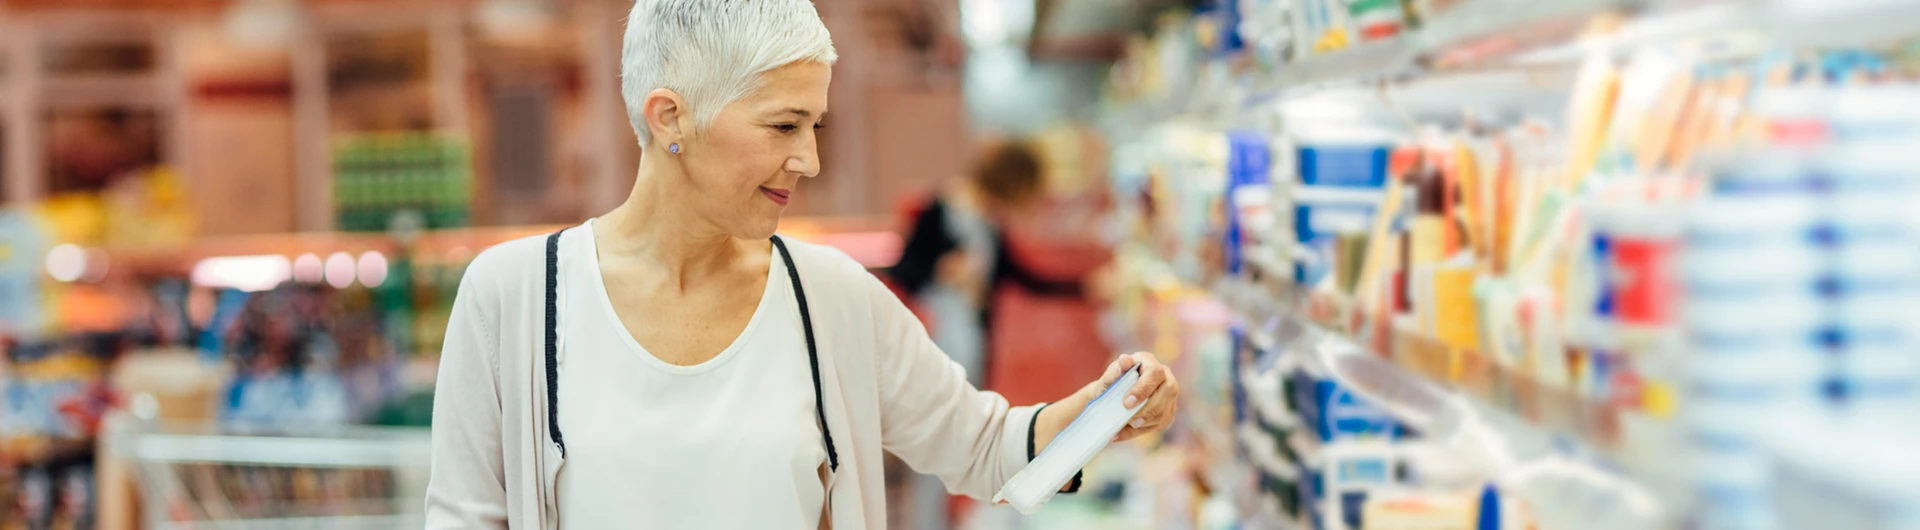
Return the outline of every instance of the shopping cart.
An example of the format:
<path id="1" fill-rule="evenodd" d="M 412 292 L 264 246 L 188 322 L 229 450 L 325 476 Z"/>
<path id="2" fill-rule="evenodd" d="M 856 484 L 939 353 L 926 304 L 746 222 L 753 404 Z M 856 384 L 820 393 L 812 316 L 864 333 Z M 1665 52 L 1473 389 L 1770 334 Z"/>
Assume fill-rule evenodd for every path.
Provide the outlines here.
<path id="1" fill-rule="evenodd" d="M 426 429 L 335 427 L 251 432 L 202 424 L 174 424 L 157 420 L 158 401 L 141 394 L 130 401 L 130 412 L 117 413 L 106 419 L 102 436 L 102 528 L 112 528 L 115 510 L 126 524 L 137 518 L 141 529 L 328 529 L 421 527 L 429 457 L 429 436 Z M 110 482 L 126 482 L 137 488 L 138 508 L 114 501 Z"/>

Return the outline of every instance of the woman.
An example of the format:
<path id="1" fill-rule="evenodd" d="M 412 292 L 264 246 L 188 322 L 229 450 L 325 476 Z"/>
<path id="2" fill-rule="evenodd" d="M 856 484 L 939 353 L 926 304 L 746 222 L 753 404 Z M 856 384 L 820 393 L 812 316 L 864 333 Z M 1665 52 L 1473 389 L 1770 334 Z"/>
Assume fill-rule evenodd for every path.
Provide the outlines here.
<path id="1" fill-rule="evenodd" d="M 509 242 L 480 254 L 463 278 L 447 334 L 436 394 L 426 520 L 429 528 L 883 528 L 882 449 L 966 495 L 989 498 L 1113 379 L 1137 364 L 1145 377 L 1127 399 L 1146 404 L 1121 439 L 1159 430 L 1172 420 L 1178 384 L 1150 354 L 1132 354 L 1113 363 L 1102 380 L 1049 406 L 1017 407 L 967 384 L 962 370 L 938 351 L 909 311 L 857 263 L 834 250 L 775 237 L 780 215 L 800 180 L 818 173 L 815 135 L 826 109 L 834 48 L 810 1 L 640 0 L 629 16 L 622 60 L 622 90 L 643 154 L 633 191 L 622 205 L 595 220 L 552 235 Z"/>

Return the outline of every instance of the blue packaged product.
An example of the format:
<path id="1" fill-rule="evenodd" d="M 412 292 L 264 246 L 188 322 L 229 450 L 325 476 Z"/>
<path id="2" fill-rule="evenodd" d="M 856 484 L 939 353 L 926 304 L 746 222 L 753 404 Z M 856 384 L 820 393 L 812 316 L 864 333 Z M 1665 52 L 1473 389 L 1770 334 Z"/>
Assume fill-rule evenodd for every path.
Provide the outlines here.
<path id="1" fill-rule="evenodd" d="M 1258 131 L 1250 130 L 1238 130 L 1228 133 L 1230 149 L 1228 168 L 1231 180 L 1236 183 L 1265 183 L 1269 181 L 1268 175 L 1271 168 L 1271 155 L 1268 136 Z"/>
<path id="2" fill-rule="evenodd" d="M 1374 405 L 1330 378 L 1302 371 L 1290 378 L 1288 389 L 1293 392 L 1298 413 L 1320 441 L 1325 442 L 1361 438 L 1376 438 L 1391 439 L 1397 437 L 1400 431 L 1399 423 L 1386 411 Z"/>
<path id="3" fill-rule="evenodd" d="M 1240 130 L 1228 133 L 1229 150 L 1227 162 L 1228 176 L 1224 196 L 1228 209 L 1227 224 L 1224 236 L 1224 259 L 1227 274 L 1238 274 L 1242 269 L 1244 248 L 1253 240 L 1248 224 L 1269 218 L 1268 204 L 1271 193 L 1271 153 L 1267 136 L 1257 131 Z"/>
<path id="4" fill-rule="evenodd" d="M 1318 145 L 1310 144 L 1301 146 L 1298 150 L 1298 172 L 1301 184 L 1308 186 L 1319 186 L 1381 188 L 1386 184 L 1389 155 L 1388 146 L 1379 144 L 1337 145 Z"/>
<path id="5" fill-rule="evenodd" d="M 1224 0 L 1216 2 L 1203 2 L 1197 9 L 1196 14 L 1209 15 L 1215 17 L 1218 38 L 1216 42 L 1217 46 L 1213 51 L 1217 56 L 1230 57 L 1246 47 L 1245 38 L 1238 30 L 1245 15 L 1241 12 L 1242 6 L 1238 0 Z"/>
<path id="6" fill-rule="evenodd" d="M 1353 491 L 1341 493 L 1341 515 L 1347 528 L 1363 528 L 1362 514 L 1365 510 L 1365 506 L 1368 495 L 1367 491 Z"/>

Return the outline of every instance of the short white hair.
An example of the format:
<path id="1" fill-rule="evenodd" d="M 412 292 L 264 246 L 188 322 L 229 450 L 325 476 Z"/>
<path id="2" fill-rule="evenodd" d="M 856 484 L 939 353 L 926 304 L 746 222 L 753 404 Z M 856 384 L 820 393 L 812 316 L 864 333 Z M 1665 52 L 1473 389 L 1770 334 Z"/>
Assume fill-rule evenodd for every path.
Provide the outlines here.
<path id="1" fill-rule="evenodd" d="M 703 129 L 728 105 L 760 89 L 762 73 L 794 63 L 808 60 L 830 65 L 838 59 L 828 31 L 810 0 L 637 0 L 630 14 L 624 37 L 621 71 L 622 91 L 630 123 L 643 147 L 650 139 L 643 106 L 648 93 L 661 87 L 675 91 L 687 102 L 697 127 Z"/>

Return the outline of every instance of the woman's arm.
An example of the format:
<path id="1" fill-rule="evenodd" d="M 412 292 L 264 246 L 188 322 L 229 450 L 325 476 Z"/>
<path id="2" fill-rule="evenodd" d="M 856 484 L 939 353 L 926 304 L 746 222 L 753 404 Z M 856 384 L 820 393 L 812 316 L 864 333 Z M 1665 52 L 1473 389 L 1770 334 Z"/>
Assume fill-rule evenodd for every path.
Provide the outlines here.
<path id="1" fill-rule="evenodd" d="M 891 291 L 870 275 L 857 273 L 863 276 L 874 322 L 875 363 L 881 410 L 882 446 L 918 471 L 940 477 L 949 491 L 987 500 L 1028 462 L 1029 435 L 1039 407 L 1011 407 L 1000 394 L 980 391 L 967 382 L 964 369 L 935 346 L 922 325 Z"/>
<path id="2" fill-rule="evenodd" d="M 1054 405 L 1012 407 L 997 393 L 980 391 L 967 382 L 964 370 L 936 347 L 916 318 L 876 279 L 868 278 L 868 290 L 875 314 L 877 367 L 881 394 L 883 446 L 918 471 L 939 476 L 951 491 L 983 499 L 990 497 L 1070 423 L 1089 402 L 1134 364 L 1142 364 L 1143 378 L 1129 395 L 1147 402 L 1136 417 L 1136 422 L 1121 432 L 1120 440 L 1163 429 L 1172 420 L 1178 387 L 1169 370 L 1147 353 L 1127 355 L 1111 364 L 1102 378 Z"/>
<path id="3" fill-rule="evenodd" d="M 507 511 L 501 440 L 502 403 L 499 397 L 496 320 L 485 310 L 484 293 L 464 279 L 455 299 L 439 363 L 433 411 L 430 476 L 426 494 L 425 528 L 432 529 L 506 528 Z"/>

